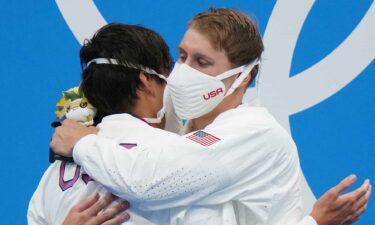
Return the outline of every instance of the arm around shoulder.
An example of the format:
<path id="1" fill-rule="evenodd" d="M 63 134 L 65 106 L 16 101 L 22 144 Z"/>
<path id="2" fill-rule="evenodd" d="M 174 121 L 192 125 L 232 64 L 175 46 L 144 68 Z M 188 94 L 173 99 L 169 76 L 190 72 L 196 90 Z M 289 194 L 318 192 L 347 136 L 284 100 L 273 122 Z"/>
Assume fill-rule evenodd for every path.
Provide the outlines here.
<path id="1" fill-rule="evenodd" d="M 190 204 L 207 196 L 213 192 L 221 189 L 227 185 L 229 178 L 220 163 L 210 160 L 209 153 L 198 146 L 184 142 L 185 138 L 178 136 L 176 138 L 182 142 L 171 143 L 160 145 L 143 145 L 136 143 L 128 150 L 129 144 L 123 145 L 117 140 L 107 138 L 96 135 L 88 135 L 80 140 L 75 146 L 73 152 L 73 156 L 76 163 L 80 165 L 93 179 L 102 184 L 110 191 L 121 198 L 127 199 L 133 203 L 133 206 L 142 207 L 143 210 L 155 210 Z"/>

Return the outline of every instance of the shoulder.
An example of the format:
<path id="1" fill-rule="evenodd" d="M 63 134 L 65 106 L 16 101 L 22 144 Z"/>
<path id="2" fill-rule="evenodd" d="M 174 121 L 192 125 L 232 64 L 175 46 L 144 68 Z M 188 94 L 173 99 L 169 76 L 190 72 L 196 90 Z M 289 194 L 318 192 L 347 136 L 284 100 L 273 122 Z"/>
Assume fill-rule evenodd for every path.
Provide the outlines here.
<path id="1" fill-rule="evenodd" d="M 261 138 L 262 136 L 276 137 L 280 136 L 284 137 L 289 135 L 268 111 L 266 108 L 260 107 L 252 107 L 245 105 L 240 105 L 239 107 L 226 111 L 220 114 L 205 130 L 209 131 L 220 132 L 228 135 L 233 134 L 234 136 L 249 135 L 257 135 L 259 139 L 259 133 Z"/>
<path id="2" fill-rule="evenodd" d="M 251 107 L 246 105 L 242 105 L 234 109 L 229 110 L 221 114 L 215 119 L 213 123 L 206 127 L 205 131 L 214 135 L 221 139 L 223 144 L 226 146 L 234 145 L 235 146 L 245 145 L 260 149 L 268 149 L 265 153 L 271 151 L 281 150 L 281 151 L 285 150 L 289 151 L 290 148 L 295 148 L 294 142 L 290 135 L 276 120 L 268 111 L 266 108 L 260 107 Z"/>
<path id="3" fill-rule="evenodd" d="M 38 188 L 38 189 L 42 187 L 44 185 L 49 182 L 55 177 L 59 175 L 59 169 L 61 166 L 62 161 L 58 160 L 56 160 L 56 161 L 49 165 L 49 166 L 44 173 L 39 183 Z"/>
<path id="4" fill-rule="evenodd" d="M 185 142 L 187 145 L 188 143 L 187 139 L 177 134 L 157 128 L 151 126 L 145 122 L 140 119 L 135 117 L 128 114 L 119 114 L 115 115 L 112 115 L 104 118 L 102 122 L 98 126 L 99 129 L 98 136 L 111 139 L 117 142 L 122 143 L 132 143 L 137 145 L 140 149 L 144 147 L 153 149 L 162 148 L 170 148 L 173 146 L 183 146 Z"/>
<path id="5" fill-rule="evenodd" d="M 272 127 L 278 124 L 274 117 L 272 116 L 266 108 L 260 107 L 252 107 L 245 105 L 241 105 L 236 108 L 228 110 L 224 112 L 217 116 L 217 118 L 206 128 L 219 127 L 234 127 L 246 129 L 252 128 L 253 129 L 257 128 L 260 129 L 264 128 L 265 129 Z"/>

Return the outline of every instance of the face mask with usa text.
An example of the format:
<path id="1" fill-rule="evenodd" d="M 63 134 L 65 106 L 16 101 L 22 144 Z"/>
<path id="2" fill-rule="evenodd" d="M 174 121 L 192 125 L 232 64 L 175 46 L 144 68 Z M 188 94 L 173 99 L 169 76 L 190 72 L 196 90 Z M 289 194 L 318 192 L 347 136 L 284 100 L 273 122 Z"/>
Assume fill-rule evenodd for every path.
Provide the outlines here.
<path id="1" fill-rule="evenodd" d="M 176 113 L 180 118 L 189 120 L 197 118 L 211 112 L 225 97 L 230 95 L 241 83 L 246 77 L 249 72 L 259 63 L 258 58 L 251 63 L 231 69 L 217 76 L 211 76 L 195 69 L 186 64 L 176 63 L 168 79 L 168 84 L 171 96 Z M 227 91 L 222 80 L 235 75 L 241 73 L 231 86 Z"/>

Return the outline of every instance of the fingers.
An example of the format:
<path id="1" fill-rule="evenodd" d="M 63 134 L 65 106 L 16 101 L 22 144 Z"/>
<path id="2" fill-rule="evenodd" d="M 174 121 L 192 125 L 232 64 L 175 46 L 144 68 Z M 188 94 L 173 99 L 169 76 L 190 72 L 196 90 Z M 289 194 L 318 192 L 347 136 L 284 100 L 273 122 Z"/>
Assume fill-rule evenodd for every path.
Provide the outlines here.
<path id="1" fill-rule="evenodd" d="M 70 119 L 66 119 L 62 122 L 62 126 L 60 126 L 60 127 L 72 129 L 78 129 L 82 127 L 87 127 L 81 123 L 78 122 Z"/>
<path id="2" fill-rule="evenodd" d="M 350 175 L 344 179 L 337 185 L 330 190 L 330 192 L 334 192 L 332 193 L 337 196 L 341 193 L 347 189 L 352 185 L 354 184 L 354 183 L 357 179 L 356 175 Z"/>
<path id="3" fill-rule="evenodd" d="M 97 128 L 94 126 L 89 126 L 88 128 L 90 131 L 90 133 L 95 134 L 99 133 L 98 132 L 98 128 Z"/>
<path id="4" fill-rule="evenodd" d="M 59 127 L 55 129 L 55 131 L 52 136 L 52 138 L 49 145 L 50 149 L 51 149 L 55 152 L 58 147 L 60 141 L 59 137 L 58 130 L 56 130 L 56 129 L 60 128 Z"/>
<path id="5" fill-rule="evenodd" d="M 124 212 L 114 217 L 114 218 L 103 223 L 101 224 L 104 225 L 119 225 L 129 220 L 130 217 L 128 213 Z"/>
<path id="6" fill-rule="evenodd" d="M 352 202 L 358 202 L 361 198 L 365 196 L 370 186 L 370 183 L 368 179 L 366 179 L 362 185 L 360 187 L 353 191 L 342 196 L 342 200 Z"/>
<path id="7" fill-rule="evenodd" d="M 352 224 L 357 221 L 358 221 L 360 217 L 366 210 L 367 205 L 365 206 L 363 206 L 357 209 L 355 213 L 352 214 L 354 215 L 349 216 L 347 222 L 346 220 L 345 224 Z"/>
<path id="8" fill-rule="evenodd" d="M 129 209 L 129 203 L 126 201 L 119 203 L 107 209 L 103 212 L 97 216 L 96 220 L 100 223 L 105 224 L 116 224 L 120 221 L 124 222 L 122 221 L 129 219 L 129 217 L 128 213 L 122 211 Z"/>
<path id="9" fill-rule="evenodd" d="M 349 220 L 353 223 L 355 221 L 357 221 L 362 214 L 366 211 L 366 207 L 364 206 L 363 206 L 360 208 L 354 213 L 353 218 L 353 219 Z"/>
<path id="10" fill-rule="evenodd" d="M 343 197 L 347 198 L 343 201 L 346 201 L 350 206 L 350 215 L 348 215 L 347 224 L 351 224 L 357 221 L 362 214 L 366 211 L 368 203 L 369 198 L 371 194 L 372 188 L 370 183 L 368 179 L 361 185 L 361 187 Z"/>
<path id="11" fill-rule="evenodd" d="M 79 212 L 81 212 L 89 208 L 96 203 L 99 199 L 99 194 L 97 193 L 93 195 L 84 200 L 72 208 L 72 210 Z"/>
<path id="12" fill-rule="evenodd" d="M 372 189 L 369 180 L 365 180 L 361 186 L 355 190 L 346 194 L 339 195 L 344 191 L 350 187 L 358 178 L 354 175 L 350 175 L 341 181 L 339 184 L 332 188 L 321 197 L 314 206 L 313 210 L 311 214 L 316 221 L 320 224 L 335 224 L 348 225 L 353 223 L 359 219 L 361 215 L 365 212 Z"/>
<path id="13" fill-rule="evenodd" d="M 102 197 L 91 207 L 87 209 L 87 213 L 92 216 L 95 215 L 97 215 L 100 211 L 104 209 L 115 200 L 117 199 L 117 197 L 110 193 L 108 193 L 103 197 Z"/>
<path id="14" fill-rule="evenodd" d="M 363 207 L 364 207 L 364 211 L 365 210 L 367 209 L 368 201 L 371 195 L 372 189 L 372 185 L 370 185 L 368 191 L 367 189 L 366 195 L 362 198 L 364 199 L 362 203 L 362 204 L 357 205 L 360 207 L 358 208 Z"/>
<path id="15" fill-rule="evenodd" d="M 371 186 L 369 180 L 366 180 L 362 186 L 361 189 L 362 189 L 361 193 L 357 195 L 357 199 L 359 196 L 359 199 L 356 204 L 357 208 L 363 207 L 366 203 L 367 205 L 371 192 Z"/>
<path id="16" fill-rule="evenodd" d="M 119 225 L 129 220 L 130 216 L 126 211 L 129 207 L 129 202 L 125 201 L 115 204 L 108 208 L 106 207 L 118 198 L 110 193 L 109 193 L 102 197 L 100 197 L 98 193 L 96 193 L 78 204 L 71 209 L 64 221 L 63 225 L 83 224 L 84 225 Z"/>
<path id="17" fill-rule="evenodd" d="M 64 119 L 66 120 L 62 121 L 62 125 L 67 126 L 71 125 L 80 124 L 75 121 L 70 119 Z"/>
<path id="18" fill-rule="evenodd" d="M 97 133 L 97 129 L 94 127 L 89 128 L 72 120 L 67 119 L 63 121 L 63 125 L 56 128 L 51 140 L 50 144 L 50 148 L 56 153 L 60 155 L 68 157 L 72 157 L 73 149 L 76 143 L 83 137 L 89 134 L 93 134 Z"/>
<path id="19" fill-rule="evenodd" d="M 107 217 L 108 218 L 112 218 L 112 217 L 120 212 L 121 212 L 128 209 L 129 207 L 129 203 L 126 201 L 124 201 L 120 203 L 115 204 L 117 205 L 112 206 L 109 208 L 105 210 L 106 211 L 101 214 L 108 214 Z"/>
<path id="20" fill-rule="evenodd" d="M 370 198 L 372 191 L 372 186 L 371 183 L 367 194 L 367 199 L 371 199 Z"/>

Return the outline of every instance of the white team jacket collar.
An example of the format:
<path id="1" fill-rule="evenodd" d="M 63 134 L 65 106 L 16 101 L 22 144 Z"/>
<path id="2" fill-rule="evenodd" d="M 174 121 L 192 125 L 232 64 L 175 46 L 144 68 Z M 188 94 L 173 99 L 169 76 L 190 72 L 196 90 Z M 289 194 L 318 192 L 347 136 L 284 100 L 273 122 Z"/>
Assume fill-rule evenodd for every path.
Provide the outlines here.
<path id="1" fill-rule="evenodd" d="M 122 113 L 120 114 L 115 114 L 104 117 L 101 123 L 103 122 L 118 121 L 124 121 L 124 120 L 128 121 L 132 121 L 140 123 L 150 125 L 147 122 L 140 117 L 127 113 Z"/>

